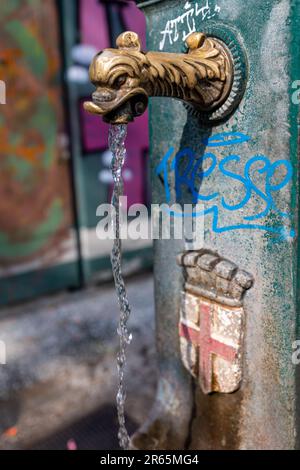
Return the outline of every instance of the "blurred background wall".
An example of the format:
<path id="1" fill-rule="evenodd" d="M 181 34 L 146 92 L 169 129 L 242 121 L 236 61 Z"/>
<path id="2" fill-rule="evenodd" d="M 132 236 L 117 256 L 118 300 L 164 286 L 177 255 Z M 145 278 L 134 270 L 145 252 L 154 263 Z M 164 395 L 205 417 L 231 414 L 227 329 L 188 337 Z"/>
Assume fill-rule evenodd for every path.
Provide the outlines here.
<path id="1" fill-rule="evenodd" d="M 97 224 L 96 209 L 99 204 L 109 201 L 112 189 L 112 182 L 109 169 L 110 155 L 107 149 L 108 126 L 102 123 L 100 119 L 83 112 L 82 103 L 94 90 L 88 79 L 88 66 L 94 54 L 104 47 L 114 46 L 116 36 L 125 29 L 136 30 L 145 41 L 145 19 L 132 1 L 76 0 L 12 0 L 0 3 L 0 79 L 6 83 L 6 104 L 0 105 L 0 306 L 66 288 L 77 288 L 92 282 L 103 280 L 111 276 L 109 256 L 110 244 L 97 239 L 95 228 Z M 137 202 L 148 203 L 149 197 L 147 164 L 148 140 L 147 114 L 129 126 L 127 143 L 128 155 L 124 173 L 125 187 L 129 205 Z M 152 256 L 149 242 L 126 241 L 124 245 L 125 253 L 125 272 L 136 271 L 150 265 Z"/>

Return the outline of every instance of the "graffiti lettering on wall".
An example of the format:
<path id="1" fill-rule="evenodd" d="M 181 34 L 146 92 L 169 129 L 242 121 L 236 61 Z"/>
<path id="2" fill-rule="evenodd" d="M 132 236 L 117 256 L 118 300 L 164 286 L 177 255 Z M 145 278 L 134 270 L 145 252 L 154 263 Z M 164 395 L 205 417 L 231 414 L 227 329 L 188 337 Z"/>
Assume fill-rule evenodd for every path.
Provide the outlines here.
<path id="1" fill-rule="evenodd" d="M 171 45 L 179 40 L 185 41 L 188 36 L 192 33 L 196 31 L 195 18 L 200 18 L 202 21 L 206 19 L 210 19 L 216 16 L 220 12 L 220 8 L 216 3 L 213 7 L 211 0 L 202 1 L 196 2 L 192 4 L 188 1 L 185 3 L 184 8 L 185 12 L 181 15 L 171 20 L 168 20 L 163 31 L 161 31 L 162 39 L 159 45 L 159 49 L 162 50 L 164 47 L 167 39 L 170 45 Z M 181 25 L 183 25 L 185 29 L 183 31 L 179 31 Z"/>
<path id="2" fill-rule="evenodd" d="M 186 148 L 176 153 L 174 147 L 170 148 L 156 168 L 156 174 L 162 178 L 167 203 L 171 202 L 171 190 L 169 184 L 169 170 L 175 174 L 175 182 L 176 200 L 180 202 L 184 189 L 188 190 L 193 204 L 201 202 L 207 206 L 203 211 L 192 213 L 193 218 L 212 214 L 212 230 L 216 233 L 247 229 L 252 230 L 260 230 L 275 234 L 284 238 L 294 237 L 294 231 L 290 227 L 290 221 L 291 215 L 277 207 L 278 192 L 291 182 L 293 171 L 291 164 L 288 160 L 280 159 L 272 162 L 268 157 L 262 154 L 257 154 L 244 161 L 241 155 L 229 152 L 225 157 L 217 154 L 218 148 L 224 150 L 229 149 L 231 145 L 241 145 L 251 140 L 249 136 L 239 132 L 229 132 L 214 135 L 203 142 L 209 151 L 198 157 L 192 149 Z M 205 194 L 206 182 L 210 177 L 214 178 L 214 184 L 209 185 L 210 190 Z M 234 218 L 235 224 L 225 224 L 230 218 Z"/>

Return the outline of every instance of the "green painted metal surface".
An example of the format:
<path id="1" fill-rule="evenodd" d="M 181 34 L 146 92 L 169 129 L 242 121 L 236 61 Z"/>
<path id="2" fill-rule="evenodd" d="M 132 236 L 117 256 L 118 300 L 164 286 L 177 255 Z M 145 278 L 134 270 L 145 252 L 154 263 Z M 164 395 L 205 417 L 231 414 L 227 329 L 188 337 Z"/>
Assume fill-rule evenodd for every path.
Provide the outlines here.
<path id="1" fill-rule="evenodd" d="M 197 188 L 202 195 L 211 196 L 204 201 L 205 208 L 218 207 L 205 215 L 204 247 L 217 252 L 254 276 L 255 284 L 245 297 L 246 321 L 242 388 L 231 395 L 215 394 L 204 396 L 182 368 L 177 331 L 182 274 L 175 261 L 175 256 L 185 248 L 180 241 L 156 241 L 155 246 L 155 281 L 156 287 L 158 362 L 160 367 L 157 400 L 149 420 L 135 439 L 135 444 L 140 448 L 245 449 L 292 449 L 299 446 L 297 419 L 298 397 L 296 391 L 297 367 L 292 363 L 293 343 L 299 334 L 297 298 L 298 280 L 298 158 L 299 154 L 298 105 L 292 102 L 293 82 L 300 78 L 300 2 L 296 0 L 249 1 L 243 2 L 233 0 L 189 1 L 166 0 L 157 2 L 141 2 L 147 19 L 148 49 L 175 52 L 184 50 L 184 37 L 193 30 L 213 33 L 221 28 L 232 32 L 245 51 L 249 66 L 246 92 L 240 105 L 231 118 L 221 125 L 211 128 L 205 127 L 185 109 L 183 104 L 174 100 L 152 99 L 150 116 L 153 203 L 166 203 L 164 181 L 156 175 L 156 168 L 170 147 L 174 147 L 174 155 L 181 149 L 191 148 L 198 159 L 206 152 L 214 153 L 216 160 L 215 169 L 200 182 Z M 237 132 L 249 137 L 241 144 L 233 143 L 229 146 L 207 146 L 207 139 L 221 133 L 237 137 Z M 183 187 L 180 199 L 176 193 L 174 175 L 169 166 L 168 180 L 171 193 L 171 202 L 192 202 L 191 192 Z M 249 198 L 249 178 L 254 185 Z M 205 169 L 212 163 L 207 159 Z M 272 188 L 268 194 L 267 188 L 268 183 Z"/>
<path id="2" fill-rule="evenodd" d="M 11 276 L 7 276 L 1 280 L 1 299 L 0 306 L 10 305 L 9 304 L 27 301 L 40 295 L 51 294 L 67 288 L 75 288 L 79 287 L 78 274 L 78 268 L 77 263 L 65 263 L 63 264 L 43 269 L 35 270 L 30 272 L 28 271 Z"/>

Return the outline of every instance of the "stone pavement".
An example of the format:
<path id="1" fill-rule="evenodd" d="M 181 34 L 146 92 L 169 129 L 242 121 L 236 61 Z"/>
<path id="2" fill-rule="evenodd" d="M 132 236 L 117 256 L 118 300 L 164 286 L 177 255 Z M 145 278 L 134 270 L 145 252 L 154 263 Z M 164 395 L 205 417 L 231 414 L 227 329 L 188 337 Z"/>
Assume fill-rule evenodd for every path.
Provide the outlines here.
<path id="1" fill-rule="evenodd" d="M 99 419 L 99 430 L 95 429 L 92 447 L 102 449 L 104 445 L 114 447 L 116 426 L 115 417 L 116 364 L 115 360 L 118 344 L 116 329 L 118 318 L 118 307 L 113 284 L 107 284 L 71 293 L 62 293 L 0 310 L 0 339 L 5 342 L 7 350 L 7 365 L 0 365 L 0 449 L 43 447 L 43 441 L 49 441 L 48 446 L 66 448 L 68 439 L 72 440 L 72 424 L 91 416 L 94 428 Z M 132 308 L 130 327 L 134 339 L 128 349 L 127 388 L 128 393 L 126 410 L 131 431 L 135 430 L 146 418 L 155 395 L 156 369 L 155 359 L 153 283 L 152 275 L 144 274 L 128 279 L 128 293 Z M 55 443 L 48 437 L 58 435 L 65 436 L 66 442 Z M 89 421 L 85 421 L 85 430 L 89 428 Z"/>

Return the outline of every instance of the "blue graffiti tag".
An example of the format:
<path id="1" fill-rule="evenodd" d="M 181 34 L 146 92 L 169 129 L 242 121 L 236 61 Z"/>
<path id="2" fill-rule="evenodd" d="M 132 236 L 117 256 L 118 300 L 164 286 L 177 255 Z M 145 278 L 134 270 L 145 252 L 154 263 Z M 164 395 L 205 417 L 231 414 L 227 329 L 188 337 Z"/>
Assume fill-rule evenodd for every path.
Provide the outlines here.
<path id="1" fill-rule="evenodd" d="M 171 193 L 168 178 L 169 169 L 175 173 L 175 189 L 177 201 L 181 200 L 183 188 L 188 188 L 192 199 L 192 204 L 203 203 L 210 206 L 203 210 L 188 214 L 176 213 L 176 211 L 169 212 L 176 217 L 188 216 L 193 217 L 203 216 L 207 214 L 212 214 L 212 230 L 217 233 L 221 233 L 234 230 L 248 229 L 253 230 L 257 229 L 276 234 L 286 238 L 295 236 L 294 230 L 289 230 L 284 225 L 276 226 L 261 225 L 256 222 L 267 216 L 271 212 L 284 219 L 291 217 L 289 213 L 279 210 L 273 197 L 274 193 L 279 191 L 291 181 L 293 173 L 291 163 L 287 160 L 283 159 L 272 162 L 264 155 L 260 154 L 255 155 L 246 161 L 242 175 L 233 171 L 232 167 L 241 162 L 241 155 L 231 154 L 219 161 L 215 153 L 209 151 L 199 158 L 191 148 L 184 148 L 175 154 L 175 148 L 171 147 L 156 168 L 156 175 L 162 175 L 167 203 L 171 203 Z M 199 189 L 204 180 L 218 169 L 220 170 L 220 174 L 228 179 L 228 183 L 233 182 L 241 184 L 242 199 L 236 203 L 231 203 L 215 189 L 208 194 L 204 194 L 196 188 L 196 181 Z M 243 215 L 243 222 L 235 225 L 219 226 L 219 212 L 220 208 L 230 212 L 243 210 L 253 195 L 258 196 L 262 202 L 262 208 L 251 215 Z M 220 147 L 226 147 L 243 144 L 252 138 L 240 132 L 227 132 L 217 134 L 204 140 L 203 143 L 209 150 Z M 284 175 L 279 183 L 274 184 L 272 181 L 277 169 L 284 169 Z M 265 185 L 263 191 L 254 182 L 254 176 L 260 176 Z M 180 162 L 185 164 L 184 169 L 180 171 Z M 218 198 L 218 203 L 214 201 Z"/>

